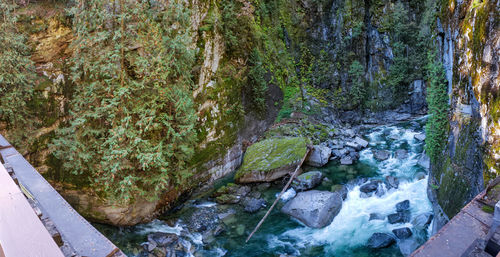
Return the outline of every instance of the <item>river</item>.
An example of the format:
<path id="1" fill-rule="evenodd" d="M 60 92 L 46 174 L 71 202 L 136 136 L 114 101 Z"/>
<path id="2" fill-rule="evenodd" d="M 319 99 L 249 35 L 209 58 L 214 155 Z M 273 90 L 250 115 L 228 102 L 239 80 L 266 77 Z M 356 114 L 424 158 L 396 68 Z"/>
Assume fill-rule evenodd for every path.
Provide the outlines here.
<path id="1" fill-rule="evenodd" d="M 410 200 L 410 210 L 412 218 L 432 212 L 431 204 L 427 197 L 427 174 L 417 163 L 423 152 L 424 143 L 414 138 L 415 134 L 423 132 L 424 118 L 410 122 L 376 127 L 366 130 L 364 136 L 369 142 L 369 147 L 360 152 L 360 159 L 355 165 L 343 166 L 334 161 L 321 168 L 305 167 L 305 170 L 320 170 L 330 182 L 319 185 L 318 190 L 329 190 L 332 184 L 345 184 L 349 190 L 341 210 L 330 225 L 320 229 L 309 228 L 279 211 L 283 203 L 275 208 L 262 227 L 246 245 L 244 241 L 248 234 L 262 217 L 266 209 L 253 214 L 245 213 L 239 205 L 221 205 L 211 202 L 207 195 L 187 201 L 179 211 L 162 216 L 159 220 L 129 228 L 116 228 L 108 226 L 96 225 L 102 232 L 130 256 L 136 256 L 141 243 L 147 241 L 147 234 L 154 232 L 174 233 L 182 237 L 182 244 L 193 251 L 192 256 L 233 256 L 238 257 L 287 255 L 292 256 L 402 256 L 398 243 L 383 249 L 371 249 L 364 246 L 374 232 L 391 233 L 394 228 L 411 227 L 413 234 L 411 240 L 415 247 L 426 241 L 429 235 L 428 227 L 416 227 L 410 222 L 403 224 L 389 224 L 387 217 L 383 220 L 369 220 L 370 214 L 375 213 L 384 216 L 397 212 L 395 206 L 399 201 Z M 207 237 L 188 229 L 187 222 L 192 215 L 199 215 L 201 209 L 217 213 L 226 231 L 215 237 L 211 236 Z M 383 183 L 380 189 L 386 193 L 368 197 L 361 195 L 360 188 L 360 178 L 377 179 L 383 180 L 388 175 L 398 178 L 400 183 L 398 188 L 387 190 Z M 262 191 L 263 198 L 270 204 L 275 198 L 280 188 L 276 185 Z M 377 150 L 387 150 L 392 153 L 389 159 L 382 161 L 375 160 L 373 152 Z M 395 153 L 399 148 L 407 151 L 407 158 L 397 158 Z M 215 188 L 232 181 L 230 177 L 215 183 Z M 288 194 L 293 196 L 294 192 L 290 190 Z"/>

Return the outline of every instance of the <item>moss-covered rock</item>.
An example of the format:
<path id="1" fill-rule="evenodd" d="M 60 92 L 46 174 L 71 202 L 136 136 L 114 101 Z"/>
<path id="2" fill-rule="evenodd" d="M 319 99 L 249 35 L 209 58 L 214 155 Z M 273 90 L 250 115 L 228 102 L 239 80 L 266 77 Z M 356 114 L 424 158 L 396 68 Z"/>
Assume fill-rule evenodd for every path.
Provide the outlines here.
<path id="1" fill-rule="evenodd" d="M 234 179 L 238 183 L 269 182 L 278 179 L 293 171 L 306 153 L 309 140 L 303 137 L 285 137 L 283 138 L 270 138 L 254 144 L 249 147 L 244 157 L 243 164 L 236 174 Z"/>

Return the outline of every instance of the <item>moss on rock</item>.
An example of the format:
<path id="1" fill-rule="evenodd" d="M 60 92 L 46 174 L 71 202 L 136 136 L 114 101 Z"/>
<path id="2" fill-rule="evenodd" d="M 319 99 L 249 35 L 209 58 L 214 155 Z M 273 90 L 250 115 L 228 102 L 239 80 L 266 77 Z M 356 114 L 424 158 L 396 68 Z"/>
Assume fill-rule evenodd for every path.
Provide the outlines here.
<path id="1" fill-rule="evenodd" d="M 294 168 L 306 154 L 307 144 L 309 144 L 309 139 L 302 137 L 285 137 L 281 138 L 270 138 L 254 144 L 248 148 L 244 158 L 242 167 L 238 170 L 235 176 L 235 180 L 239 183 L 264 182 L 272 181 L 284 176 L 295 169 Z"/>

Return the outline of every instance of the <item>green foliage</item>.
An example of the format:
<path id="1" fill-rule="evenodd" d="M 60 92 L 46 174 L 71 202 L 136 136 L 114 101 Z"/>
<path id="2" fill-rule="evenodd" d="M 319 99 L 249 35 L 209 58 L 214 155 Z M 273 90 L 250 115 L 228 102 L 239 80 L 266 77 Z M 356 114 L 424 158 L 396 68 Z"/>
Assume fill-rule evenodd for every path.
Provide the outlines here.
<path id="1" fill-rule="evenodd" d="M 192 157 L 196 138 L 194 127 L 196 119 L 191 92 L 193 86 L 190 71 L 193 64 L 194 54 L 190 47 L 189 14 L 182 1 L 168 1 L 168 8 L 157 2 L 153 7 L 148 1 L 129 3 L 122 0 L 114 10 L 108 2 L 91 0 L 73 9 L 75 34 L 72 74 L 72 80 L 78 84 L 71 105 L 71 119 L 68 127 L 58 131 L 58 138 L 53 141 L 54 155 L 64 163 L 64 169 L 80 176 L 88 177 L 95 188 L 118 200 L 128 200 L 138 196 L 150 198 L 158 197 L 161 193 L 184 180 L 191 175 L 186 166 L 187 161 Z M 140 42 L 139 50 L 134 50 L 135 42 Z"/>
<path id="2" fill-rule="evenodd" d="M 30 50 L 26 43 L 26 39 L 24 35 L 18 31 L 15 25 L 17 17 L 13 12 L 17 6 L 4 2 L 0 2 L 0 87 L 0 122 L 5 122 L 14 145 L 26 137 L 26 131 L 30 126 L 32 118 L 26 105 L 33 96 L 33 89 L 35 69 L 34 65 L 30 59 Z"/>
<path id="3" fill-rule="evenodd" d="M 426 125 L 426 151 L 432 162 L 436 162 L 439 158 L 446 145 L 447 139 L 447 134 L 449 127 L 448 115 L 449 109 L 448 100 L 449 102 L 449 97 L 447 93 L 447 85 L 442 64 L 438 61 L 434 52 L 429 52 L 428 57 L 428 64 L 426 67 L 427 93 L 427 98 L 429 119 Z"/>
<path id="4" fill-rule="evenodd" d="M 249 97 L 252 104 L 253 110 L 260 114 L 265 114 L 266 110 L 266 94 L 268 87 L 268 83 L 266 77 L 267 72 L 263 65 L 262 59 L 258 50 L 254 48 L 250 56 L 249 63 L 248 61 L 249 66 L 248 79 L 246 88 L 248 92 L 247 94 Z"/>
<path id="5" fill-rule="evenodd" d="M 365 72 L 364 68 L 359 61 L 354 61 L 350 66 L 349 71 L 349 75 L 352 81 L 351 92 L 350 90 L 351 99 L 351 103 L 355 106 L 361 106 L 364 104 L 366 97 L 365 81 L 364 76 Z"/>

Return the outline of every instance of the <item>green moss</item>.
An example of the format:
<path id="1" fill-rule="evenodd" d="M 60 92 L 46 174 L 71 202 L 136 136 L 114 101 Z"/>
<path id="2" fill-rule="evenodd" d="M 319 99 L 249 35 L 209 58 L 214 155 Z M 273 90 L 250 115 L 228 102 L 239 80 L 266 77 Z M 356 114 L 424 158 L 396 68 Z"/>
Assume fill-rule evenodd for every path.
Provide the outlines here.
<path id="1" fill-rule="evenodd" d="M 486 205 L 482 207 L 482 210 L 488 213 L 492 213 L 494 212 L 494 208 L 490 206 Z"/>
<path id="2" fill-rule="evenodd" d="M 308 140 L 303 137 L 286 137 L 282 138 L 273 138 L 264 140 L 254 144 L 248 148 L 245 154 L 242 167 L 236 172 L 235 179 L 239 178 L 248 172 L 253 171 L 270 171 L 277 168 L 300 161 L 305 155 L 307 148 Z"/>

